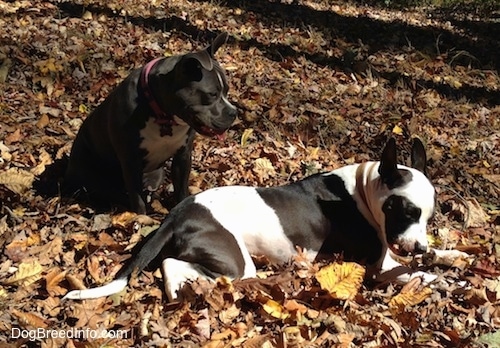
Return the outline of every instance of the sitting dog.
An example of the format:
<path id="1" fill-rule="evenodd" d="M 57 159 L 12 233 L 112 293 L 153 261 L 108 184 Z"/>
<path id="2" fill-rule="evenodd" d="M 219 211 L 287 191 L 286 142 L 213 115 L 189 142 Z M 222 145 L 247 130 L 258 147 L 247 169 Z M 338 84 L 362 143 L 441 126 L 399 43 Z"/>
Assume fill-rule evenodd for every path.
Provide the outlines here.
<path id="1" fill-rule="evenodd" d="M 174 199 L 178 202 L 188 196 L 188 179 L 191 168 L 191 155 L 195 131 L 203 135 L 212 136 L 222 134 L 230 127 L 236 116 L 236 109 L 227 99 L 228 87 L 224 71 L 214 57 L 215 53 L 226 41 L 227 33 L 218 36 L 208 48 L 197 52 L 153 60 L 143 67 L 132 72 L 84 121 L 73 144 L 62 188 L 63 193 L 68 196 L 83 191 L 91 202 L 102 204 L 119 203 L 138 213 L 146 213 L 144 190 L 155 191 L 163 180 L 163 164 L 172 157 L 171 175 L 174 188 Z"/>
<path id="2" fill-rule="evenodd" d="M 186 281 L 202 277 L 213 279 L 223 275 L 233 278 L 255 277 L 256 269 L 250 254 L 263 255 L 273 262 L 287 262 L 296 252 L 296 246 L 304 247 L 310 259 L 327 259 L 340 252 L 347 259 L 367 263 L 378 281 L 387 280 L 387 274 L 402 282 L 408 282 L 411 277 L 422 276 L 425 284 L 433 281 L 437 276 L 422 272 L 411 273 L 411 269 L 398 263 L 391 258 L 390 251 L 396 254 L 427 252 L 428 246 L 426 231 L 427 223 L 434 211 L 435 197 L 434 187 L 424 174 L 426 159 L 425 149 L 418 139 L 414 140 L 412 150 L 412 168 L 397 164 L 396 145 L 392 138 L 384 148 L 381 161 L 349 165 L 329 172 L 310 176 L 300 181 L 282 187 L 260 188 L 237 186 L 213 188 L 186 199 L 174 208 L 158 229 L 148 236 L 139 250 L 118 273 L 114 281 L 101 287 L 68 292 L 65 299 L 89 299 L 114 294 L 126 287 L 129 277 L 135 270 L 142 271 L 155 257 L 161 257 L 167 295 L 171 301 Z M 437 250 L 440 255 L 455 251 Z"/>

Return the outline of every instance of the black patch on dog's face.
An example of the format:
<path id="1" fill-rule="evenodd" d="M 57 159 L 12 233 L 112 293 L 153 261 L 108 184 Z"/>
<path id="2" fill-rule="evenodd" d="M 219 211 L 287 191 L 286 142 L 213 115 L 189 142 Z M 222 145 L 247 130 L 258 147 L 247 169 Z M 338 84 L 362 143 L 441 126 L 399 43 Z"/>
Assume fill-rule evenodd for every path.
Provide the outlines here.
<path id="1" fill-rule="evenodd" d="M 411 225 L 419 222 L 422 211 L 409 200 L 405 197 L 397 195 L 392 195 L 387 198 L 382 207 L 382 210 L 385 215 L 385 222 L 386 238 L 389 243 L 394 243 L 398 237 L 406 231 Z"/>
<path id="2" fill-rule="evenodd" d="M 382 177 L 382 182 L 387 185 L 387 187 L 391 190 L 396 189 L 394 188 L 402 187 L 412 181 L 413 175 L 409 170 L 402 169 L 398 169 L 397 171 L 397 175 L 396 175 L 389 177 Z"/>

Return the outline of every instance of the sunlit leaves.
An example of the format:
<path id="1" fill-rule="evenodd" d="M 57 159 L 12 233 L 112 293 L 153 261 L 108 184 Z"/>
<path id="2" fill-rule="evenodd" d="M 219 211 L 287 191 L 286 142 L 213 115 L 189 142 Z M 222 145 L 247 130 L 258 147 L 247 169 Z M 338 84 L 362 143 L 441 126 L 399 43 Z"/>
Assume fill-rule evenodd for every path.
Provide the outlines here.
<path id="1" fill-rule="evenodd" d="M 16 285 L 26 287 L 37 281 L 42 277 L 41 273 L 43 269 L 41 265 L 40 265 L 38 261 L 34 260 L 35 261 L 22 262 L 18 267 L 17 271 L 9 278 L 4 282 L 7 284 Z"/>
<path id="2" fill-rule="evenodd" d="M 350 262 L 344 262 L 342 263 L 333 263 L 324 267 L 319 271 L 317 272 L 315 276 L 323 289 L 328 291 L 333 298 L 344 300 L 353 299 L 359 291 L 363 281 L 365 273 L 365 268 L 356 263 Z"/>
<path id="3" fill-rule="evenodd" d="M 392 298 L 389 302 L 389 307 L 396 311 L 402 311 L 405 307 L 410 306 L 414 306 L 420 303 L 430 296 L 433 291 L 428 287 L 421 286 L 421 278 L 415 277 L 407 284 L 402 288 L 401 292 Z"/>

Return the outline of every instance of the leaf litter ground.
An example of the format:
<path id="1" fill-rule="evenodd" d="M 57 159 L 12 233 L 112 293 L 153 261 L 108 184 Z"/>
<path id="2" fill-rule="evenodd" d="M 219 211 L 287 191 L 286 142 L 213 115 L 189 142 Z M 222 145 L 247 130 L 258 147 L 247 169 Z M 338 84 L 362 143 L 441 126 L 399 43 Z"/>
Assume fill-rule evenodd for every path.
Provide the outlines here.
<path id="1" fill-rule="evenodd" d="M 102 346 L 249 347 L 416 347 L 498 347 L 500 319 L 499 179 L 500 99 L 497 50 L 499 46 L 498 7 L 464 13 L 426 8 L 403 11 L 335 1 L 127 1 L 0 1 L 0 190 L 1 204 L 0 227 L 0 342 L 2 346 L 84 347 Z M 407 285 L 359 283 L 365 269 L 339 261 L 335 266 L 308 262 L 300 254 L 286 265 L 272 265 L 259 257 L 260 278 L 232 282 L 223 278 L 215 284 L 197 281 L 182 290 L 184 301 L 168 304 L 163 293 L 161 275 L 154 269 L 134 276 L 126 292 L 104 299 L 63 303 L 59 300 L 68 290 L 101 284 L 112 279 L 133 246 L 158 225 L 164 215 L 169 184 L 153 200 L 154 214 L 148 217 L 124 213 L 97 213 L 91 209 L 47 194 L 46 186 L 55 179 L 46 173 L 64 159 L 84 118 L 133 69 L 156 57 L 186 52 L 205 46 L 220 31 L 228 31 L 230 39 L 218 57 L 228 74 L 231 100 L 237 105 L 241 116 L 223 141 L 197 137 L 191 185 L 192 193 L 223 184 L 278 185 L 351 163 L 377 159 L 387 136 L 396 136 L 406 159 L 411 136 L 420 136 L 427 144 L 431 177 L 437 188 L 440 208 L 430 227 L 430 241 L 439 248 L 456 247 L 472 255 L 472 260 L 459 260 L 445 268 L 430 268 L 450 281 L 431 289 L 414 282 Z M 15 330 L 124 330 L 125 336 L 84 340 L 52 337 L 43 339 L 13 338 Z M 472 285 L 465 289 L 457 283 L 465 279 Z"/>

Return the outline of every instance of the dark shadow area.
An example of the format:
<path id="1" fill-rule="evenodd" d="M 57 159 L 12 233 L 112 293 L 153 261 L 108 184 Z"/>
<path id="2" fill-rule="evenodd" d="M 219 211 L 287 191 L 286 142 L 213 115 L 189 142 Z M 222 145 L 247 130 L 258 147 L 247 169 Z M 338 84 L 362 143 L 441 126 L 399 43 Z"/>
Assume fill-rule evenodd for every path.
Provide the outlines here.
<path id="1" fill-rule="evenodd" d="M 298 4 L 285 4 L 273 1 L 226 0 L 221 5 L 232 8 L 240 8 L 244 10 L 253 12 L 262 23 L 266 24 L 279 22 L 294 23 L 300 26 L 311 25 L 326 33 L 353 43 L 363 42 L 371 47 L 369 53 L 394 47 L 404 47 L 410 44 L 417 50 L 425 50 L 430 46 L 435 47 L 438 39 L 440 50 L 442 52 L 456 49 L 465 50 L 478 57 L 482 66 L 490 65 L 496 69 L 500 69 L 500 63 L 497 58 L 498 47 L 483 44 L 481 38 L 475 40 L 438 28 L 412 26 L 398 20 L 387 22 L 365 17 L 355 17 L 343 16 L 331 11 L 322 11 Z M 200 2 L 205 2 L 208 0 L 194 0 Z"/>
<path id="2" fill-rule="evenodd" d="M 357 45 L 360 40 L 369 46 L 368 54 L 396 47 L 402 48 L 410 44 L 417 50 L 425 51 L 439 43 L 440 52 L 459 50 L 470 52 L 472 59 L 454 60 L 453 64 L 466 64 L 493 65 L 497 71 L 500 67 L 500 62 L 497 58 L 497 47 L 486 46 L 450 32 L 430 27 L 414 27 L 400 21 L 384 22 L 365 17 L 344 17 L 330 11 L 318 11 L 303 5 L 264 1 L 229 0 L 220 5 L 252 11 L 263 24 L 294 23 L 300 26 L 314 25 L 332 37 L 338 37 Z M 463 98 L 492 105 L 500 104 L 500 91 L 492 91 L 487 88 L 465 85 L 459 88 L 454 88 L 447 84 L 421 79 L 416 81 L 400 72 L 394 71 L 375 71 L 375 75 L 383 78 L 394 84 L 401 81 L 415 87 L 417 91 L 422 88 L 435 90 L 446 98 L 458 99 Z M 255 46 L 268 58 L 275 61 L 282 61 L 284 57 L 298 58 L 302 56 L 314 63 L 349 73 L 353 72 L 351 64 L 356 62 L 346 62 L 340 57 L 333 57 L 318 53 L 309 53 L 298 51 L 290 46 L 281 44 L 264 44 L 253 38 L 246 41 L 239 41 L 229 36 L 228 45 L 239 45 L 243 50 Z M 210 42 L 218 33 L 207 30 L 201 30 L 178 16 L 170 16 L 162 18 L 127 16 L 126 20 L 136 25 L 147 27 L 153 30 L 174 31 L 185 33 L 195 40 Z M 78 5 L 67 2 L 58 4 L 63 16 L 75 16 L 80 17 L 85 10 L 113 17 L 124 17 L 107 7 Z M 202 3 L 208 0 L 194 0 Z"/>

